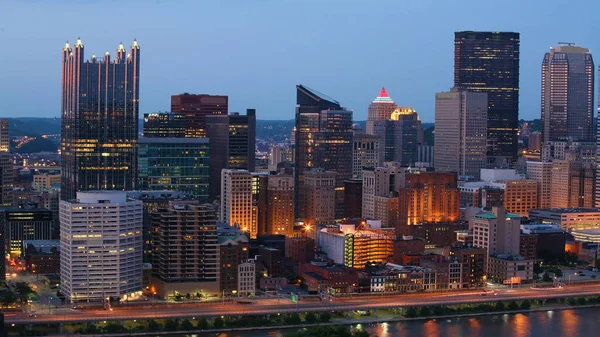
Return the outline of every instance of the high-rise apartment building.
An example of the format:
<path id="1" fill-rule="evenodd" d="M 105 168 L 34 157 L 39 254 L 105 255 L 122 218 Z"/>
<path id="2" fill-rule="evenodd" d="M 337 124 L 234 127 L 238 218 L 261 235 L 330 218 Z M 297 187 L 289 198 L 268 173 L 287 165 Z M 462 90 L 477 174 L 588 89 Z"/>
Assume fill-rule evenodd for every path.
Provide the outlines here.
<path id="1" fill-rule="evenodd" d="M 61 292 L 71 302 L 103 302 L 107 297 L 127 298 L 131 296 L 141 296 L 142 286 L 142 202 L 138 200 L 128 200 L 124 191 L 98 191 L 96 192 L 78 192 L 75 200 L 60 202 L 60 230 L 61 242 L 60 251 L 61 267 L 60 271 L 61 283 Z"/>
<path id="2" fill-rule="evenodd" d="M 542 79 L 541 92 L 542 102 L 541 109 L 542 131 L 542 142 L 550 141 L 568 137 L 582 141 L 592 140 L 594 111 L 593 107 L 594 95 L 594 63 L 589 49 L 580 47 L 570 43 L 564 43 L 550 48 L 550 52 L 545 54 L 542 64 Z"/>
<path id="3" fill-rule="evenodd" d="M 314 169 L 305 173 L 304 180 L 304 187 L 306 199 L 306 210 L 304 220 L 305 225 L 309 228 L 308 233 L 314 240 L 318 226 L 324 224 L 326 225 L 335 223 L 335 218 L 336 177 L 336 173 L 331 171 L 326 171 L 322 169 Z"/>
<path id="4" fill-rule="evenodd" d="M 173 190 L 181 192 L 186 196 L 202 203 L 208 202 L 209 176 L 209 140 L 205 138 L 148 138 L 144 137 L 139 139 L 138 159 L 139 167 L 138 171 L 139 175 L 138 186 L 143 190 Z"/>
<path id="5" fill-rule="evenodd" d="M 146 138 L 184 138 L 186 130 L 186 117 L 185 115 L 170 113 L 163 113 L 160 112 L 156 113 L 144 114 L 143 135 Z"/>
<path id="6" fill-rule="evenodd" d="M 405 187 L 399 189 L 399 227 L 432 223 L 447 223 L 459 220 L 460 196 L 460 192 L 457 186 L 457 177 L 456 173 L 419 172 L 421 173 L 410 173 L 405 175 Z"/>
<path id="7" fill-rule="evenodd" d="M 218 95 L 196 94 L 183 93 L 178 95 L 171 95 L 171 113 L 180 114 L 186 116 L 186 137 L 193 138 L 203 138 L 207 137 L 206 130 L 206 116 L 213 115 L 228 115 L 228 96 Z"/>
<path id="8" fill-rule="evenodd" d="M 79 38 L 72 48 L 67 42 L 62 52 L 61 171 L 62 176 L 61 189 L 61 199 L 66 200 L 74 199 L 77 191 L 96 190 L 132 190 L 136 189 L 137 169 L 137 151 L 139 108 L 140 48 L 134 39 L 128 54 L 123 44 L 119 45 L 113 61 L 108 51 L 101 60 L 94 55 L 90 60 L 84 61 L 84 45 Z"/>
<path id="9" fill-rule="evenodd" d="M 434 166 L 437 172 L 457 172 L 459 176 L 468 176 L 476 179 L 480 178 L 480 170 L 487 167 L 486 155 L 487 151 L 487 132 L 488 94 L 484 92 L 470 92 L 454 88 L 449 92 L 436 93 L 435 118 Z"/>
<path id="10" fill-rule="evenodd" d="M 195 294 L 200 291 L 216 294 L 219 290 L 219 252 L 215 211 L 207 204 L 200 205 L 197 201 L 170 201 L 168 207 L 158 208 L 151 216 L 151 222 L 153 238 L 152 279 L 151 283 L 160 297 L 174 296 L 178 291 L 182 296 L 188 293 Z"/>
<path id="11" fill-rule="evenodd" d="M 221 201 L 220 220 L 228 225 L 238 227 L 252 238 L 256 237 L 258 233 L 258 225 L 253 213 L 253 177 L 251 173 L 246 170 L 230 169 L 223 169 L 221 177 Z"/>
<path id="12" fill-rule="evenodd" d="M 353 145 L 352 112 L 341 107 L 340 103 L 328 97 L 302 85 L 297 85 L 296 125 L 295 142 L 295 184 L 297 188 L 296 207 L 296 217 L 301 218 L 306 217 L 306 205 L 308 201 L 304 192 L 304 179 L 306 172 L 314 168 L 321 168 L 327 171 L 332 171 L 336 172 L 335 181 L 335 216 L 339 218 L 343 217 L 343 209 L 344 181 L 352 177 L 352 149 Z"/>
<path id="13" fill-rule="evenodd" d="M 520 34 L 513 32 L 485 32 L 464 31 L 455 33 L 454 80 L 454 87 L 476 92 L 488 92 L 488 121 L 487 125 L 488 149 L 487 159 L 489 167 L 498 167 L 503 165 L 505 161 L 509 164 L 516 162 L 518 146 L 518 109 L 519 87 L 519 58 Z"/>
<path id="14" fill-rule="evenodd" d="M 9 206 L 13 204 L 13 166 L 11 162 L 10 153 L 9 123 L 8 119 L 1 119 L 0 122 L 0 206 Z"/>
<path id="15" fill-rule="evenodd" d="M 382 164 L 379 157 L 380 153 L 379 149 L 380 143 L 380 137 L 378 136 L 355 132 L 353 142 L 353 157 L 352 178 L 362 178 L 362 171 L 366 168 L 373 168 L 381 166 Z"/>

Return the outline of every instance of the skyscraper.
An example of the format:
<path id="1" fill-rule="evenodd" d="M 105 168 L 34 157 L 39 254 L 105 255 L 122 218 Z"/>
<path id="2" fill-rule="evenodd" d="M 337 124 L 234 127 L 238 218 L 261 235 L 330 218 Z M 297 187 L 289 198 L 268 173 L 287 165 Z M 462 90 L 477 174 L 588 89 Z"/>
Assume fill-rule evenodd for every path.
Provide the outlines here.
<path id="1" fill-rule="evenodd" d="M 550 52 L 545 54 L 542 64 L 542 84 L 541 88 L 542 100 L 541 112 L 542 126 L 542 141 L 545 142 L 567 137 L 581 141 L 587 141 L 592 140 L 594 88 L 594 63 L 589 49 L 576 46 L 570 42 L 550 48 Z"/>
<path id="2" fill-rule="evenodd" d="M 471 91 L 488 93 L 488 117 L 487 128 L 488 146 L 487 153 L 488 166 L 495 167 L 516 162 L 518 146 L 518 104 L 519 82 L 519 56 L 520 34 L 512 32 L 483 32 L 463 31 L 455 33 L 454 80 L 454 87 Z"/>
<path id="3" fill-rule="evenodd" d="M 10 206 L 13 202 L 13 169 L 10 156 L 9 124 L 8 119 L 2 119 L 0 122 L 0 206 Z"/>
<path id="4" fill-rule="evenodd" d="M 62 95 L 61 148 L 61 199 L 68 200 L 75 198 L 77 191 L 96 190 L 132 190 L 136 188 L 140 63 L 140 47 L 134 39 L 128 55 L 122 43 L 118 47 L 115 58 L 113 61 L 107 51 L 102 60 L 93 55 L 90 60 L 84 61 L 84 45 L 79 38 L 72 49 L 68 42 L 62 50 Z"/>
<path id="5" fill-rule="evenodd" d="M 255 171 L 256 123 L 256 113 L 255 109 L 247 109 L 246 115 L 241 115 L 236 112 L 230 114 L 218 115 L 207 115 L 205 118 L 205 132 L 210 141 L 211 154 L 210 157 L 210 181 L 209 200 L 211 202 L 217 198 L 221 190 L 220 181 L 222 169 L 236 169 L 247 170 L 251 172 Z"/>
<path id="6" fill-rule="evenodd" d="M 221 179 L 221 211 L 220 220 L 228 225 L 240 228 L 243 232 L 247 233 L 250 237 L 255 238 L 258 232 L 258 225 L 254 218 L 253 209 L 253 196 L 252 192 L 253 178 L 251 173 L 246 170 L 230 169 L 223 169 Z"/>
<path id="7" fill-rule="evenodd" d="M 353 159 L 352 178 L 362 179 L 362 172 L 364 168 L 373 168 L 381 166 L 382 162 L 379 157 L 380 153 L 379 149 L 380 143 L 380 137 L 378 136 L 355 132 L 353 142 Z"/>
<path id="8" fill-rule="evenodd" d="M 142 200 L 128 200 L 125 192 L 110 191 L 77 192 L 77 200 L 68 201 L 60 200 L 61 268 L 60 272 L 61 282 L 61 291 L 71 303 L 83 301 L 103 301 L 110 296 L 124 299 L 131 295 L 141 296 L 142 282 Z"/>
<path id="9" fill-rule="evenodd" d="M 481 92 L 469 92 L 453 88 L 450 92 L 437 93 L 435 104 L 435 121 L 434 166 L 437 172 L 457 172 L 459 176 L 469 176 L 479 179 L 481 168 L 486 168 L 487 116 L 488 104 L 487 93 Z"/>
<path id="10" fill-rule="evenodd" d="M 352 141 L 353 137 L 352 122 L 352 112 L 341 107 L 340 103 L 316 91 L 301 85 L 297 85 L 296 130 L 295 143 L 295 183 L 297 193 L 296 202 L 296 216 L 302 219 L 305 215 L 305 208 L 304 177 L 306 172 L 314 168 L 318 168 L 336 172 L 335 183 L 336 198 L 335 209 L 336 217 L 341 218 L 343 214 L 344 202 L 343 204 L 344 181 L 352 177 Z"/>
<path id="11" fill-rule="evenodd" d="M 397 107 L 395 103 L 389 96 L 385 88 L 382 88 L 380 92 L 376 98 L 371 103 L 368 108 L 368 117 L 366 125 L 366 132 L 369 134 L 374 134 L 373 121 L 380 120 L 389 120 L 392 114 Z"/>
<path id="12" fill-rule="evenodd" d="M 139 188 L 143 190 L 173 190 L 181 192 L 185 196 L 203 203 L 208 202 L 209 177 L 209 140 L 205 138 L 169 138 L 165 137 L 151 138 L 144 137 L 139 139 Z"/>
<path id="13" fill-rule="evenodd" d="M 183 93 L 178 95 L 171 95 L 171 112 L 177 114 L 186 115 L 186 137 L 195 138 L 202 138 L 206 137 L 205 122 L 206 116 L 213 115 L 228 115 L 228 96 L 218 95 L 196 94 Z"/>

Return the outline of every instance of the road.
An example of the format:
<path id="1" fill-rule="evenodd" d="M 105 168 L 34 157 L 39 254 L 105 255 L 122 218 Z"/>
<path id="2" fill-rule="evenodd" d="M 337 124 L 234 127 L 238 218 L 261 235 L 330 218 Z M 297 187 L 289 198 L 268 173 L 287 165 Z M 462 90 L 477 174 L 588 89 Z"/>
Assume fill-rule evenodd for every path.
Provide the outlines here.
<path id="1" fill-rule="evenodd" d="M 570 285 L 561 289 L 537 289 L 525 288 L 499 291 L 497 296 L 490 292 L 483 296 L 481 291 L 477 291 L 454 293 L 426 293 L 361 297 L 353 297 L 335 298 L 331 301 L 300 301 L 297 305 L 288 300 L 264 299 L 257 299 L 253 304 L 239 304 L 235 302 L 220 302 L 189 304 L 150 305 L 138 307 L 115 307 L 113 311 L 99 310 L 88 310 L 62 309 L 58 312 L 53 314 L 38 314 L 34 318 L 25 313 L 5 314 L 5 324 L 37 324 L 135 320 L 177 318 L 191 318 L 225 316 L 236 316 L 269 314 L 273 315 L 286 313 L 314 311 L 344 311 L 394 308 L 412 306 L 462 304 L 531 299 L 542 299 L 600 295 L 600 284 L 592 284 Z"/>

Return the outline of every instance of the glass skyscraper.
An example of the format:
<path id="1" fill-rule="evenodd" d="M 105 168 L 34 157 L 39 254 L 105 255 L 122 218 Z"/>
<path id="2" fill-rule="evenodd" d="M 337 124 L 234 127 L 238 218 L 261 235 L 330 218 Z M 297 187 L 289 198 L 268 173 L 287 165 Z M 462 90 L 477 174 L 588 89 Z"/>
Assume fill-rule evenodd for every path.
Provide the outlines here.
<path id="1" fill-rule="evenodd" d="M 297 85 L 297 96 L 295 146 L 295 181 L 297 194 L 296 199 L 296 217 L 304 218 L 305 207 L 304 192 L 304 176 L 307 171 L 317 168 L 336 172 L 336 218 L 343 218 L 344 202 L 343 204 L 344 181 L 352 177 L 353 132 L 352 125 L 352 112 L 342 108 L 338 102 L 328 97 L 302 85 Z"/>
<path id="2" fill-rule="evenodd" d="M 184 138 L 186 130 L 186 116 L 172 113 L 163 113 L 159 112 L 159 113 L 144 114 L 143 136 L 149 138 L 165 137 L 170 138 Z"/>
<path id="3" fill-rule="evenodd" d="M 550 52 L 545 54 L 542 64 L 542 104 L 541 108 L 542 130 L 542 142 L 551 141 L 567 137 L 581 141 L 592 141 L 593 118 L 594 112 L 593 108 L 594 94 L 594 62 L 588 48 L 579 47 L 568 43 L 550 48 Z"/>
<path id="4" fill-rule="evenodd" d="M 107 51 L 103 58 L 98 58 L 94 55 L 88 60 L 84 60 L 84 45 L 79 38 L 72 48 L 67 42 L 62 51 L 62 87 L 61 160 L 61 199 L 66 200 L 75 199 L 77 191 L 96 190 L 132 190 L 136 188 L 139 96 L 140 48 L 135 39 L 128 54 L 123 44 L 119 45 L 114 60 Z"/>
<path id="5" fill-rule="evenodd" d="M 181 192 L 185 196 L 203 203 L 208 202 L 209 174 L 209 140 L 205 138 L 144 138 L 139 138 L 139 187 L 143 190 L 172 190 Z"/>
<path id="6" fill-rule="evenodd" d="M 454 82 L 454 87 L 475 92 L 486 92 L 488 96 L 488 119 L 487 123 L 488 133 L 487 157 L 489 167 L 498 167 L 515 162 L 517 158 L 518 144 L 518 110 L 519 88 L 519 56 L 520 34 L 513 32 L 483 32 L 463 31 L 455 33 Z"/>

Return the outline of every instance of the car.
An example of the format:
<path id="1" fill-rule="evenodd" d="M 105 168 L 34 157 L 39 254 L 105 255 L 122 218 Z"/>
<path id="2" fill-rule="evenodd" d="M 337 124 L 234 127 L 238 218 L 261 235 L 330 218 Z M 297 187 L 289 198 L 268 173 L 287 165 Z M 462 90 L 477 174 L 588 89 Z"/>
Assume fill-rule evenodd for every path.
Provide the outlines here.
<path id="1" fill-rule="evenodd" d="M 27 316 L 31 318 L 35 318 L 38 316 L 35 314 L 31 313 Z"/>
<path id="2" fill-rule="evenodd" d="M 485 297 L 483 296 L 487 296 L 487 293 L 481 293 L 480 296 Z"/>
<path id="3" fill-rule="evenodd" d="M 74 306 L 73 309 L 83 309 L 83 306 L 79 305 L 78 306 Z"/>

